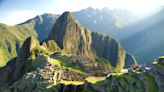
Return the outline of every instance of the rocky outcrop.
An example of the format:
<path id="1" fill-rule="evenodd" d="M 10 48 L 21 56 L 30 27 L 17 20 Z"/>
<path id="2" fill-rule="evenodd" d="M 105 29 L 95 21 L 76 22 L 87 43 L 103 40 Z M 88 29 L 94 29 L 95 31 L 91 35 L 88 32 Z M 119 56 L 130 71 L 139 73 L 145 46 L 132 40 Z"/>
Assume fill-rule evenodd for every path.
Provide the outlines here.
<path id="1" fill-rule="evenodd" d="M 61 50 L 57 44 L 54 40 L 48 40 L 47 42 L 43 42 L 42 45 L 42 46 L 46 48 L 46 50 L 48 50 L 50 52 L 56 52 L 61 51 Z"/>
<path id="2" fill-rule="evenodd" d="M 63 51 L 68 54 L 73 54 L 77 55 L 78 54 L 89 55 L 90 48 L 91 42 L 91 35 L 89 31 L 85 28 L 84 28 L 79 24 L 77 20 L 76 21 L 70 12 L 66 12 L 62 14 L 57 20 L 52 30 L 52 31 L 49 36 L 49 39 L 52 39 L 56 41 L 56 42 Z"/>
<path id="3" fill-rule="evenodd" d="M 112 66 L 122 69 L 124 66 L 126 56 L 126 52 L 125 51 L 121 45 L 120 43 L 119 43 L 115 40 L 108 36 L 105 36 L 96 32 L 92 32 L 92 48 L 96 53 L 97 55 L 102 57 L 108 60 L 112 65 Z"/>
<path id="4" fill-rule="evenodd" d="M 31 54 L 32 50 L 36 45 L 37 44 L 39 43 L 32 37 L 28 37 L 30 38 L 27 38 L 23 44 L 23 45 L 19 51 L 17 58 L 17 63 L 20 62 L 22 62 L 26 60 Z"/>

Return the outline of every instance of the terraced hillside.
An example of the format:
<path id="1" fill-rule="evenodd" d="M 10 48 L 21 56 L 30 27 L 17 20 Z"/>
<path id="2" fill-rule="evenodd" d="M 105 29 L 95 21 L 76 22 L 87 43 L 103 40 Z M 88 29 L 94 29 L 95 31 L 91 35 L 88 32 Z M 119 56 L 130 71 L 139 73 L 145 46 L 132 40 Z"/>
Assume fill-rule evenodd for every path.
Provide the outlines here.
<path id="1" fill-rule="evenodd" d="M 161 74 L 157 73 L 159 69 L 164 69 L 155 65 L 154 67 L 149 70 L 144 71 L 139 71 L 131 70 L 127 73 L 111 73 L 106 76 L 97 77 L 90 74 L 74 68 L 67 67 L 64 65 L 60 66 L 63 62 L 59 60 L 50 58 L 48 59 L 44 59 L 49 57 L 45 56 L 40 56 L 36 59 L 38 63 L 39 62 L 43 61 L 42 62 L 46 63 L 44 67 L 43 68 L 39 68 L 34 71 L 25 74 L 23 78 L 20 80 L 16 82 L 11 86 L 6 89 L 5 92 L 18 92 L 16 91 L 23 92 L 29 92 L 31 91 L 36 92 L 40 91 L 41 92 L 88 92 L 163 92 L 164 90 L 163 86 L 164 84 L 164 78 L 162 78 L 163 74 Z M 164 63 L 164 59 L 163 57 L 162 61 L 157 61 L 156 65 L 157 64 L 160 64 L 160 66 L 163 66 L 164 64 L 161 64 L 161 62 Z M 66 72 L 63 72 L 60 74 L 60 71 L 65 71 L 72 75 L 67 76 Z M 28 88 L 28 91 L 23 89 Z M 55 75 L 52 75 L 54 73 L 55 71 Z M 59 76 L 54 76 L 56 75 L 60 75 Z M 44 63 L 40 64 L 43 65 L 43 64 Z M 153 74 L 156 73 L 158 74 Z M 56 77 L 58 78 L 53 78 Z"/>

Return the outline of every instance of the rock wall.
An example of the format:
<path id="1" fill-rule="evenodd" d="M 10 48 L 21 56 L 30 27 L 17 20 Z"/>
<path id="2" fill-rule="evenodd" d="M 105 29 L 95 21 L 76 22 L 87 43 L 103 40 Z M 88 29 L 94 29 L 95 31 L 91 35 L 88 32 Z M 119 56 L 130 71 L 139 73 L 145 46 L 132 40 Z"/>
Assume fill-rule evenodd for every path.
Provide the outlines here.
<path id="1" fill-rule="evenodd" d="M 126 52 L 125 51 L 121 45 L 120 43 L 119 43 L 115 40 L 108 36 L 106 36 L 96 32 L 92 32 L 92 49 L 95 51 L 97 55 L 102 57 L 106 59 L 111 63 L 113 67 L 122 68 L 124 67 L 125 60 L 126 56 L 125 57 Z"/>

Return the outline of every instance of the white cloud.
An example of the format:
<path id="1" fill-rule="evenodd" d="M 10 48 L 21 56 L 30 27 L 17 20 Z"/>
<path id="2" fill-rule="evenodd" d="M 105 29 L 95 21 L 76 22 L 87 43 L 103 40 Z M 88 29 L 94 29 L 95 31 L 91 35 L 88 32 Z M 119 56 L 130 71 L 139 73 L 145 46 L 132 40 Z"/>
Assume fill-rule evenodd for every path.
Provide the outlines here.
<path id="1" fill-rule="evenodd" d="M 56 6 L 54 6 L 54 11 L 55 9 L 57 13 L 61 13 L 68 10 L 71 11 L 75 11 L 83 9 L 89 7 L 98 8 L 100 9 L 104 7 L 108 7 L 110 9 L 116 8 L 123 9 L 127 9 L 133 11 L 135 13 L 140 15 L 148 13 L 148 14 L 152 12 L 152 11 L 154 12 L 159 6 L 164 5 L 164 0 L 62 0 L 58 1 L 58 2 Z"/>
<path id="2" fill-rule="evenodd" d="M 4 23 L 9 25 L 13 25 L 24 22 L 25 21 L 28 19 L 32 18 L 39 14 L 37 11 L 27 10 L 23 10 L 25 11 L 13 11 L 8 13 L 10 14 L 2 19 L 4 20 L 0 20 L 0 23 Z"/>
<path id="3" fill-rule="evenodd" d="M 43 13 L 49 12 L 50 13 L 60 14 L 64 12 L 65 11 L 76 11 L 89 7 L 97 8 L 100 9 L 104 7 L 107 7 L 111 9 L 115 8 L 128 9 L 132 10 L 134 12 L 140 14 L 144 14 L 144 16 L 146 12 L 151 13 L 149 12 L 156 8 L 155 7 L 159 6 L 164 5 L 164 0 L 50 0 L 48 4 L 48 6 L 46 3 L 43 9 L 42 7 L 39 11 Z M 0 22 L 11 25 L 17 24 L 25 21 L 39 14 L 41 14 L 37 11 L 29 10 L 25 10 L 23 11 L 11 11 L 6 17 L 2 18 L 0 18 Z"/>
<path id="4" fill-rule="evenodd" d="M 70 11 L 74 10 L 74 11 L 85 8 L 90 6 L 96 8 L 100 8 L 107 7 L 112 9 L 115 8 L 122 8 L 126 9 L 129 8 L 127 9 L 131 8 L 138 7 L 142 6 L 140 7 L 144 8 L 142 7 L 147 8 L 148 5 L 148 9 L 150 7 L 154 7 L 162 5 L 164 5 L 164 0 L 61 0 L 57 2 L 57 6 L 54 7 L 57 8 L 57 11 L 62 12 L 60 11 L 67 10 L 72 10 Z"/>

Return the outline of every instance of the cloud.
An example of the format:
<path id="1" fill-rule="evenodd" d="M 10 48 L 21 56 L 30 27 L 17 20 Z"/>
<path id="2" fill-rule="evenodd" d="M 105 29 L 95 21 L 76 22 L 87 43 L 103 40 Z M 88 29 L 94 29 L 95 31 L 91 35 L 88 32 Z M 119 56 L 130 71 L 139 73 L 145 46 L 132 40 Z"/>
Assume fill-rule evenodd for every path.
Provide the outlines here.
<path id="1" fill-rule="evenodd" d="M 32 18 L 39 14 L 39 12 L 30 10 L 25 10 L 21 11 L 15 11 L 9 12 L 8 16 L 4 17 L 2 21 L 1 19 L 0 22 L 5 24 L 12 25 L 13 25 L 24 22 L 25 21 L 28 19 Z"/>
<path id="2" fill-rule="evenodd" d="M 56 6 L 54 6 L 54 10 L 55 9 L 57 13 L 61 13 L 68 10 L 71 11 L 77 11 L 85 8 L 90 7 L 101 9 L 105 7 L 108 7 L 110 9 L 118 8 L 119 9 L 125 9 L 130 10 L 136 13 L 137 14 L 144 14 L 148 12 L 149 14 L 151 11 L 155 11 L 158 7 L 159 9 L 159 6 L 163 6 L 164 4 L 164 0 L 61 0 L 57 2 Z"/>
<path id="3" fill-rule="evenodd" d="M 164 0 L 50 0 L 48 3 L 44 2 L 45 6 L 42 6 L 41 9 L 39 5 L 38 8 L 40 9 L 30 10 L 31 9 L 24 10 L 8 11 L 10 12 L 6 15 L 6 13 L 2 14 L 3 17 L 0 18 L 0 22 L 11 25 L 13 25 L 26 21 L 26 20 L 31 18 L 39 14 L 48 12 L 49 13 L 61 14 L 62 13 L 65 11 L 76 11 L 87 8 L 87 7 L 91 7 L 100 9 L 104 7 L 107 7 L 111 9 L 116 8 L 125 9 L 129 9 L 139 14 L 145 14 L 147 12 L 153 11 L 151 10 L 155 8 L 153 7 L 164 5 Z M 1 3 L 4 0 L 0 0 L 0 5 Z M 47 0 L 42 0 L 45 1 L 46 1 Z M 26 7 L 25 5 L 24 9 Z M 2 9 L 4 8 L 0 8 Z M 21 9 L 23 9 L 22 7 Z M 1 7 L 3 6 L 0 6 Z"/>

